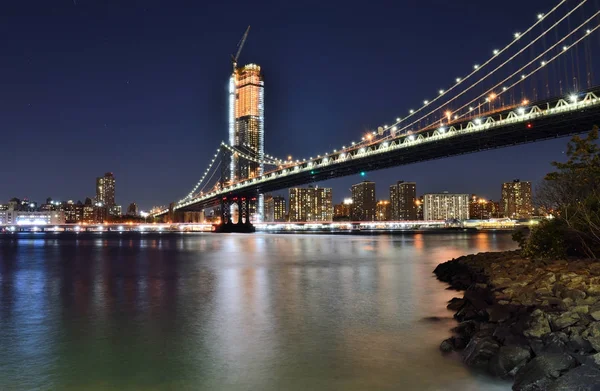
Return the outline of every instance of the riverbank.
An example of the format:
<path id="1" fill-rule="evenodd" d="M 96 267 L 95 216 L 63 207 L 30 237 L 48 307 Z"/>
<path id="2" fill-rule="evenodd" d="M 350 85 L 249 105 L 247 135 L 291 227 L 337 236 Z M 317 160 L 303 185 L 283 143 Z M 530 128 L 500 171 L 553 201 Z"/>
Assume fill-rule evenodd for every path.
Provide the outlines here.
<path id="1" fill-rule="evenodd" d="M 438 265 L 434 272 L 440 280 L 449 283 L 452 289 L 464 291 L 463 297 L 450 300 L 447 308 L 456 311 L 454 316 L 459 323 L 453 330 L 454 336 L 442 342 L 439 348 L 444 352 L 459 351 L 466 365 L 487 371 L 494 376 L 514 379 L 513 390 L 521 391 L 540 390 L 600 390 L 600 260 L 548 261 L 534 261 L 521 257 L 518 251 L 508 251 L 464 256 Z"/>

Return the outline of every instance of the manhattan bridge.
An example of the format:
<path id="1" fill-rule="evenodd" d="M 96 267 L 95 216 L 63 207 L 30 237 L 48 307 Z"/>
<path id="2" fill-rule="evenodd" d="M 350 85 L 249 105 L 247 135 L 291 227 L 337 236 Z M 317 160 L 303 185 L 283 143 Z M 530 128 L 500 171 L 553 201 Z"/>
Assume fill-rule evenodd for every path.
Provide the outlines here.
<path id="1" fill-rule="evenodd" d="M 154 208 L 152 216 L 172 221 L 178 213 L 218 207 L 221 218 L 217 229 L 226 232 L 247 232 L 252 230 L 251 221 L 261 220 L 262 194 L 339 177 L 430 160 L 561 137 L 586 132 L 600 124 L 600 88 L 596 84 L 595 73 L 600 72 L 595 55 L 600 53 L 600 10 L 596 0 L 562 0 L 545 12 L 532 16 L 532 24 L 521 31 L 513 32 L 503 47 L 491 48 L 488 56 L 436 92 L 422 92 L 424 98 L 413 107 L 400 112 L 398 117 L 358 136 L 355 141 L 341 140 L 339 148 L 297 160 L 278 158 L 264 152 L 262 80 L 251 73 L 261 68 L 252 64 L 237 68 L 237 61 L 248 33 L 248 29 L 238 45 L 238 52 L 233 58 L 233 72 L 230 82 L 230 114 L 229 139 L 219 144 L 198 181 L 184 197 L 168 206 Z M 255 78 L 248 83 L 258 88 L 242 100 L 236 88 L 244 77 Z M 256 205 L 257 218 L 251 216 L 252 204 Z M 247 118 L 240 122 L 236 118 Z"/>

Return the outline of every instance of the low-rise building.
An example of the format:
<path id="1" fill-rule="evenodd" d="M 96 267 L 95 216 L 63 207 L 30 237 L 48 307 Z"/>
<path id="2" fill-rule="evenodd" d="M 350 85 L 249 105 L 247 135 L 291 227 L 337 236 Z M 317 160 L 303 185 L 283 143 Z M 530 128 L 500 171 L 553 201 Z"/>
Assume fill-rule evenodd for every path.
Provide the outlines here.
<path id="1" fill-rule="evenodd" d="M 465 220 L 469 219 L 469 194 L 451 194 L 447 192 L 442 193 L 432 194 L 424 194 L 424 220 L 450 220 L 454 219 L 459 220 Z"/>
<path id="2" fill-rule="evenodd" d="M 25 211 L 7 210 L 5 211 L 0 211 L 0 224 L 11 225 L 58 225 L 65 224 L 65 213 L 61 211 Z"/>

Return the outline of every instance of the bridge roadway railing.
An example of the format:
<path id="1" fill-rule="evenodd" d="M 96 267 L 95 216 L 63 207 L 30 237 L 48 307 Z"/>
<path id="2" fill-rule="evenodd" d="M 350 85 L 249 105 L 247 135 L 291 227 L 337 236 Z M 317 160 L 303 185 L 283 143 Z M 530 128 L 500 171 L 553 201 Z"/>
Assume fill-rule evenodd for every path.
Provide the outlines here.
<path id="1" fill-rule="evenodd" d="M 361 169 L 378 169 L 505 146 L 564 136 L 589 130 L 588 125 L 600 123 L 600 87 L 567 98 L 558 98 L 534 103 L 527 106 L 497 112 L 486 117 L 473 118 L 463 121 L 456 121 L 450 125 L 424 131 L 408 132 L 391 139 L 380 139 L 369 144 L 352 147 L 266 173 L 259 177 L 238 182 L 220 190 L 207 193 L 176 205 L 174 210 L 215 203 L 220 197 L 232 194 L 253 193 L 273 191 L 304 183 L 309 183 L 352 174 Z M 440 140 L 446 142 L 447 152 L 436 155 L 406 158 L 393 152 L 411 149 L 427 152 L 427 148 L 415 148 L 429 144 L 439 145 Z M 477 140 L 477 145 L 466 143 L 451 143 L 454 138 L 462 140 L 468 135 L 487 134 Z M 493 139 L 496 135 L 503 138 L 502 142 L 497 142 Z M 581 128 L 576 122 L 583 118 L 585 122 Z M 498 129 L 508 129 L 504 132 L 491 132 Z M 529 124 L 525 127 L 514 128 L 521 124 Z M 169 212 L 163 209 L 157 216 Z"/>

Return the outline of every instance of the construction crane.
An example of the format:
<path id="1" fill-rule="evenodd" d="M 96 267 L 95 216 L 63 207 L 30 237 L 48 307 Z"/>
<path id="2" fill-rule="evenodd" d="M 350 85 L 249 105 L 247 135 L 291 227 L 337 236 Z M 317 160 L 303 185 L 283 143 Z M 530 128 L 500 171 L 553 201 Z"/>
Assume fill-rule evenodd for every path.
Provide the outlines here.
<path id="1" fill-rule="evenodd" d="M 249 25 L 244 34 L 239 42 L 237 46 L 238 48 L 236 54 L 231 56 L 232 58 L 233 70 L 235 73 L 236 69 L 237 63 L 243 47 L 247 38 L 247 37 L 249 33 L 250 27 Z"/>

